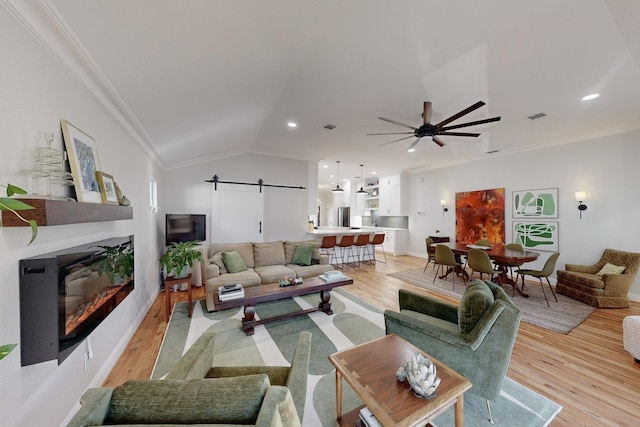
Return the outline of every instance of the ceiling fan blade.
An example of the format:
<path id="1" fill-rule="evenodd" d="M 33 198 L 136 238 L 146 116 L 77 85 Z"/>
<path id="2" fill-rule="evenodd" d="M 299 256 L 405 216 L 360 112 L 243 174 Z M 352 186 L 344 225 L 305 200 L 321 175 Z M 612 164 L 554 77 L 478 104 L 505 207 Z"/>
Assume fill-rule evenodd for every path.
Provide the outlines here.
<path id="1" fill-rule="evenodd" d="M 439 130 L 444 131 L 461 128 L 464 127 L 472 126 L 481 124 L 493 122 L 502 120 L 500 116 L 496 117 L 480 120 L 472 122 L 449 126 L 439 128 Z"/>
<path id="2" fill-rule="evenodd" d="M 447 124 L 458 119 L 463 116 L 481 107 L 486 104 L 482 101 L 480 101 L 465 109 L 435 125 L 435 127 L 439 129 L 443 127 Z"/>
<path id="3" fill-rule="evenodd" d="M 391 141 L 381 144 L 379 145 L 382 146 L 386 145 L 396 142 L 413 137 L 413 135 L 409 136 L 395 140 Z"/>
<path id="4" fill-rule="evenodd" d="M 432 138 L 433 142 L 440 146 L 440 147 L 444 147 L 446 145 L 441 139 L 436 136 L 433 136 Z"/>
<path id="5" fill-rule="evenodd" d="M 423 123 L 425 124 L 429 124 L 431 123 L 432 103 L 430 102 L 424 102 L 423 109 Z"/>
<path id="6" fill-rule="evenodd" d="M 397 132 L 395 133 L 372 133 L 366 134 L 367 136 L 382 135 L 392 135 L 409 134 L 413 134 L 416 132 Z"/>
<path id="7" fill-rule="evenodd" d="M 476 137 L 480 136 L 480 133 L 476 133 L 458 132 L 438 132 L 438 135 L 454 136 L 467 137 Z"/>
<path id="8" fill-rule="evenodd" d="M 418 138 L 406 149 L 409 150 L 410 150 L 416 146 L 414 145 L 418 145 L 417 144 L 421 139 L 422 138 Z"/>
<path id="9" fill-rule="evenodd" d="M 378 117 L 378 119 L 394 124 L 408 128 L 415 130 L 417 130 L 417 128 L 400 122 L 383 117 Z"/>

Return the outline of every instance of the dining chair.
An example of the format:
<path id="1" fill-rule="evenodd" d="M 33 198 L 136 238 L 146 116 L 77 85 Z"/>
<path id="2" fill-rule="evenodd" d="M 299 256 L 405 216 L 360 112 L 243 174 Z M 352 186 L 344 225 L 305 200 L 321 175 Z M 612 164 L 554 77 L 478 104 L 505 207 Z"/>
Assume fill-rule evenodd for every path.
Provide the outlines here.
<path id="1" fill-rule="evenodd" d="M 385 263 L 387 262 L 386 255 L 383 244 L 385 238 L 385 234 L 383 233 L 376 233 L 378 234 L 374 234 L 373 238 L 370 240 L 369 244 L 372 245 L 373 253 L 373 258 L 374 262 L 378 262 L 377 258 L 375 256 L 375 250 L 376 246 L 380 246 L 382 248 L 382 252 L 384 257 L 384 261 L 379 261 Z"/>
<path id="2" fill-rule="evenodd" d="M 425 239 L 426 250 L 427 256 L 427 263 L 423 269 L 423 273 L 425 273 L 426 269 L 430 262 L 434 261 L 434 269 L 435 267 L 435 247 L 433 246 L 434 242 L 433 238 L 428 237 L 426 238 Z"/>
<path id="3" fill-rule="evenodd" d="M 554 252 L 546 261 L 542 270 L 521 269 L 515 270 L 518 277 L 522 276 L 522 285 L 523 291 L 525 285 L 524 276 L 529 275 L 538 278 L 543 291 L 544 296 L 548 306 L 550 307 L 544 288 L 542 280 L 543 276 L 545 278 L 552 293 L 557 303 L 558 300 L 553 288 L 552 288 L 548 278 L 553 272 L 555 268 L 555 265 L 560 254 L 559 252 Z"/>
<path id="4" fill-rule="evenodd" d="M 369 234 L 359 234 L 356 239 L 353 245 L 356 251 L 357 263 L 358 268 L 361 263 L 371 263 L 371 255 L 369 252 Z M 367 260 L 364 259 L 365 255 L 369 255 L 369 259 Z"/>
<path id="5" fill-rule="evenodd" d="M 519 268 L 525 263 L 523 262 L 514 262 L 512 263 L 505 263 L 501 265 L 503 265 L 509 269 L 511 278 L 513 281 L 513 268 Z M 521 251 L 525 250 L 521 244 L 517 243 L 507 243 L 504 248 L 510 250 Z"/>
<path id="6" fill-rule="evenodd" d="M 340 240 L 336 247 L 340 249 L 338 251 L 340 258 L 340 266 L 336 265 L 336 268 L 344 268 L 344 265 L 347 264 L 355 266 L 355 263 L 350 263 L 348 258 L 352 257 L 352 247 L 354 243 L 354 235 L 343 235 Z M 346 254 L 347 262 L 345 262 L 345 252 Z"/>
<path id="7" fill-rule="evenodd" d="M 330 259 L 329 264 L 335 265 L 330 261 L 332 256 L 334 261 L 337 261 L 335 249 L 337 245 L 337 235 L 327 235 L 323 236 L 321 244 L 319 250 L 320 253 L 327 255 L 329 255 Z"/>
<path id="8" fill-rule="evenodd" d="M 453 288 L 455 291 L 455 276 L 457 273 L 454 269 L 459 268 L 463 265 L 457 261 L 450 247 L 446 245 L 442 244 L 438 244 L 435 248 L 435 262 L 438 267 L 432 283 L 435 283 L 435 280 L 440 270 L 444 270 L 445 267 L 452 269 L 451 274 L 453 281 Z M 465 275 L 462 280 L 466 283 Z"/>
<path id="9" fill-rule="evenodd" d="M 491 247 L 491 243 L 486 239 L 478 239 L 473 245 L 486 247 L 490 248 Z M 468 255 L 465 259 L 464 267 L 465 269 L 468 265 Z"/>
<path id="10" fill-rule="evenodd" d="M 502 284 L 500 275 L 502 271 L 494 269 L 492 262 L 488 255 L 484 250 L 471 248 L 468 253 L 468 265 L 472 272 L 475 271 L 480 273 L 480 277 L 482 280 L 483 274 L 489 274 L 489 280 L 493 281 L 494 276 L 497 276 L 500 284 Z"/>

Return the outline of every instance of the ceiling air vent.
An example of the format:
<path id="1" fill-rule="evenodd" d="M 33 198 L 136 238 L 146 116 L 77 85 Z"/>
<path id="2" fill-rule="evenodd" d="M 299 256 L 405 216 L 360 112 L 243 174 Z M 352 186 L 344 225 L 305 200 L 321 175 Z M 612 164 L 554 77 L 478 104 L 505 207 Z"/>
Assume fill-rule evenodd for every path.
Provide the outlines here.
<path id="1" fill-rule="evenodd" d="M 336 125 L 329 123 L 328 123 L 324 125 L 323 128 L 328 130 L 332 130 L 336 128 Z"/>
<path id="2" fill-rule="evenodd" d="M 545 113 L 538 113 L 527 117 L 530 118 L 528 119 L 535 120 L 546 116 L 546 114 Z"/>

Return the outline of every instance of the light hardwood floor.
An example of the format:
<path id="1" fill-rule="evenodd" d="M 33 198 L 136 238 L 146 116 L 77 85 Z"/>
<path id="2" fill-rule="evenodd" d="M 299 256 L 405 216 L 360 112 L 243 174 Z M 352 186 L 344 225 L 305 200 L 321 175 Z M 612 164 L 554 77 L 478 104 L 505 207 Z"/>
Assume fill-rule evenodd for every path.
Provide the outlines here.
<path id="1" fill-rule="evenodd" d="M 550 426 L 640 426 L 640 365 L 635 364 L 632 357 L 623 349 L 622 332 L 622 319 L 629 315 L 640 315 L 640 304 L 633 303 L 629 309 L 597 310 L 583 323 L 566 335 L 549 331 L 527 323 L 521 323 L 508 372 L 509 377 L 562 405 L 563 409 Z M 163 336 L 165 327 L 164 295 L 159 295 L 104 384 L 106 386 L 116 386 L 130 379 L 149 379 Z M 387 257 L 387 264 L 379 263 L 359 269 L 346 267 L 344 271 L 355 280 L 348 290 L 359 297 L 382 309 L 398 310 L 397 291 L 403 288 L 425 293 L 430 292 L 385 275 L 389 273 L 424 266 L 426 260 L 413 256 Z M 204 288 L 195 288 L 194 299 L 204 298 Z M 173 293 L 173 300 L 186 300 L 186 292 Z M 527 286 L 539 286 L 538 282 L 532 282 Z M 446 300 L 442 295 L 433 294 Z"/>

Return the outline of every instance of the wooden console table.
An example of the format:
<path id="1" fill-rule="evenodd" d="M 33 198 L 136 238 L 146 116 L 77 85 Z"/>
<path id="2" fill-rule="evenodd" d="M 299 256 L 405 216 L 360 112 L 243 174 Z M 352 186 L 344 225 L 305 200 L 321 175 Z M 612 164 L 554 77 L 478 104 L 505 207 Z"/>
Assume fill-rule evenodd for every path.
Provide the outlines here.
<path id="1" fill-rule="evenodd" d="M 191 317 L 192 315 L 192 293 L 191 274 L 189 274 L 185 277 L 181 278 L 176 278 L 173 276 L 169 276 L 164 280 L 166 308 L 165 313 L 166 322 L 169 322 L 171 311 L 171 287 L 176 284 L 187 283 L 188 300 L 188 316 Z"/>

